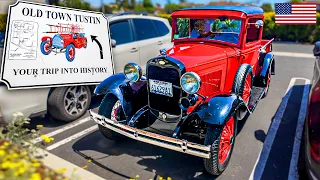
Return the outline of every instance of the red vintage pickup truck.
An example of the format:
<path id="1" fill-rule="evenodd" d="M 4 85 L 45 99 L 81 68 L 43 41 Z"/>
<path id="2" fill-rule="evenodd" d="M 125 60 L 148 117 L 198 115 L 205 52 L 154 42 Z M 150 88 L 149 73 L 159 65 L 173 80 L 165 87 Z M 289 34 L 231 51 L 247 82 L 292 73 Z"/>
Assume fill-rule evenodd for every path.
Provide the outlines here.
<path id="1" fill-rule="evenodd" d="M 113 75 L 105 80 L 96 88 L 94 93 L 105 96 L 97 113 L 90 110 L 91 117 L 97 123 L 102 134 L 106 137 L 113 140 L 120 140 L 130 138 L 184 153 L 204 158 L 205 170 L 214 175 L 219 175 L 226 169 L 232 153 L 237 133 L 237 123 L 252 113 L 260 100 L 268 94 L 271 76 L 275 74 L 275 61 L 272 52 L 272 40 L 262 40 L 264 13 L 260 7 L 240 6 L 205 6 L 179 10 L 172 13 L 172 39 L 174 46 L 166 50 L 161 50 L 160 55 L 149 60 L 146 65 L 146 72 L 142 72 L 141 67 L 134 63 L 129 63 L 125 65 L 123 73 Z"/>

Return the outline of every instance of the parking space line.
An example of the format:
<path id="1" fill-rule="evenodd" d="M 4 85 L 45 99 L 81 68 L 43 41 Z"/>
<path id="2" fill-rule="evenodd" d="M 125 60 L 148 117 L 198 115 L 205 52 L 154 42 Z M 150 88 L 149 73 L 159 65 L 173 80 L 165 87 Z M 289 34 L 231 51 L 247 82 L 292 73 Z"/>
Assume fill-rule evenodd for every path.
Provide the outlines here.
<path id="1" fill-rule="evenodd" d="M 249 180 L 257 180 L 261 179 L 267 161 L 270 153 L 271 148 L 279 127 L 286 108 L 287 104 L 292 92 L 292 88 L 297 78 L 292 78 L 285 93 L 281 103 L 275 115 L 266 137 L 262 148 L 258 156 L 257 160 L 253 169 L 250 175 Z"/>
<path id="2" fill-rule="evenodd" d="M 81 132 L 75 134 L 65 139 L 51 145 L 46 148 L 46 150 L 50 151 L 71 141 L 87 134 L 98 129 L 98 125 L 95 125 L 91 127 L 81 131 Z"/>
<path id="3" fill-rule="evenodd" d="M 65 131 L 77 126 L 86 122 L 90 121 L 90 117 L 86 117 L 88 118 L 82 119 L 71 124 L 69 124 L 61 128 L 46 134 L 45 135 L 49 137 L 52 137 Z M 32 141 L 32 143 L 38 143 L 44 140 L 40 137 L 37 138 Z"/>
<path id="4" fill-rule="evenodd" d="M 315 58 L 311 52 L 311 54 L 309 53 L 302 53 L 286 52 L 278 52 L 276 51 L 271 53 L 277 56 L 280 56 L 293 57 L 309 58 Z"/>
<path id="5" fill-rule="evenodd" d="M 290 167 L 288 177 L 289 180 L 297 180 L 299 175 L 298 176 L 298 171 L 297 169 L 299 156 L 301 141 L 304 124 L 306 115 L 308 101 L 309 95 L 310 84 L 310 80 L 308 79 L 301 78 L 301 79 L 305 80 L 305 85 L 302 98 L 299 114 L 298 119 L 295 136 L 294 143 L 291 160 L 290 163 Z"/>

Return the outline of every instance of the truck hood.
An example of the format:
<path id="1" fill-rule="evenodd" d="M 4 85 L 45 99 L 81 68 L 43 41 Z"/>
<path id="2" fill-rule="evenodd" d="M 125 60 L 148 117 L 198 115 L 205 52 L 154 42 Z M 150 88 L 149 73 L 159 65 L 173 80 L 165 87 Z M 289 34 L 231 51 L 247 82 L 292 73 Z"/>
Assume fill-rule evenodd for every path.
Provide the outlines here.
<path id="1" fill-rule="evenodd" d="M 167 56 L 169 56 L 183 62 L 186 67 L 186 69 L 192 69 L 192 68 L 210 63 L 210 64 L 216 61 L 225 60 L 229 56 L 236 54 L 236 50 L 238 49 L 234 48 L 224 45 L 209 43 L 182 43 L 184 44 L 179 44 L 174 46 L 174 47 L 167 50 Z"/>

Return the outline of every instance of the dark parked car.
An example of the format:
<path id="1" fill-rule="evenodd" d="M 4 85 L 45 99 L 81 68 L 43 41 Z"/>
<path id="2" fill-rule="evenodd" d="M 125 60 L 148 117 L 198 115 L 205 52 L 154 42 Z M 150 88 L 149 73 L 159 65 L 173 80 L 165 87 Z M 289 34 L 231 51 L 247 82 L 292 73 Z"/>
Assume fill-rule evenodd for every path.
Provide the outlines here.
<path id="1" fill-rule="evenodd" d="M 320 69 L 320 41 L 314 45 L 313 52 L 316 58 L 314 67 L 314 71 L 313 78 L 311 82 L 311 87 L 309 96 L 309 100 L 307 113 L 306 117 L 304 133 L 304 140 L 302 148 L 305 158 L 305 169 L 310 179 L 320 179 L 320 75 L 319 77 Z"/>

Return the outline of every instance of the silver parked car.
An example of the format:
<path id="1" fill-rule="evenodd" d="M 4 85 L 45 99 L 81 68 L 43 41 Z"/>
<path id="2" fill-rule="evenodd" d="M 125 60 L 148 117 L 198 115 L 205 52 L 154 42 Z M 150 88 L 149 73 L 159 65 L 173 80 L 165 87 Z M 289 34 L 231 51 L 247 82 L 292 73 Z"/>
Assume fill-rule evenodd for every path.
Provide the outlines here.
<path id="1" fill-rule="evenodd" d="M 8 90 L 6 85 L 0 81 L 0 122 L 7 122 L 11 121 L 13 112 L 22 112 L 25 116 L 30 118 L 46 114 L 47 112 L 56 119 L 66 121 L 72 121 L 78 119 L 86 113 L 90 105 L 92 97 L 92 93 L 96 86 L 74 86 L 51 88 L 30 89 L 22 90 Z M 109 17 L 111 38 L 112 40 L 115 72 L 118 73 L 123 72 L 123 66 L 129 62 L 134 62 L 140 65 L 145 70 L 145 65 L 147 60 L 159 54 L 160 49 L 171 47 L 171 29 L 168 19 L 150 16 L 134 15 L 113 15 Z M 0 54 L 2 59 L 2 49 L 0 49 Z"/>

